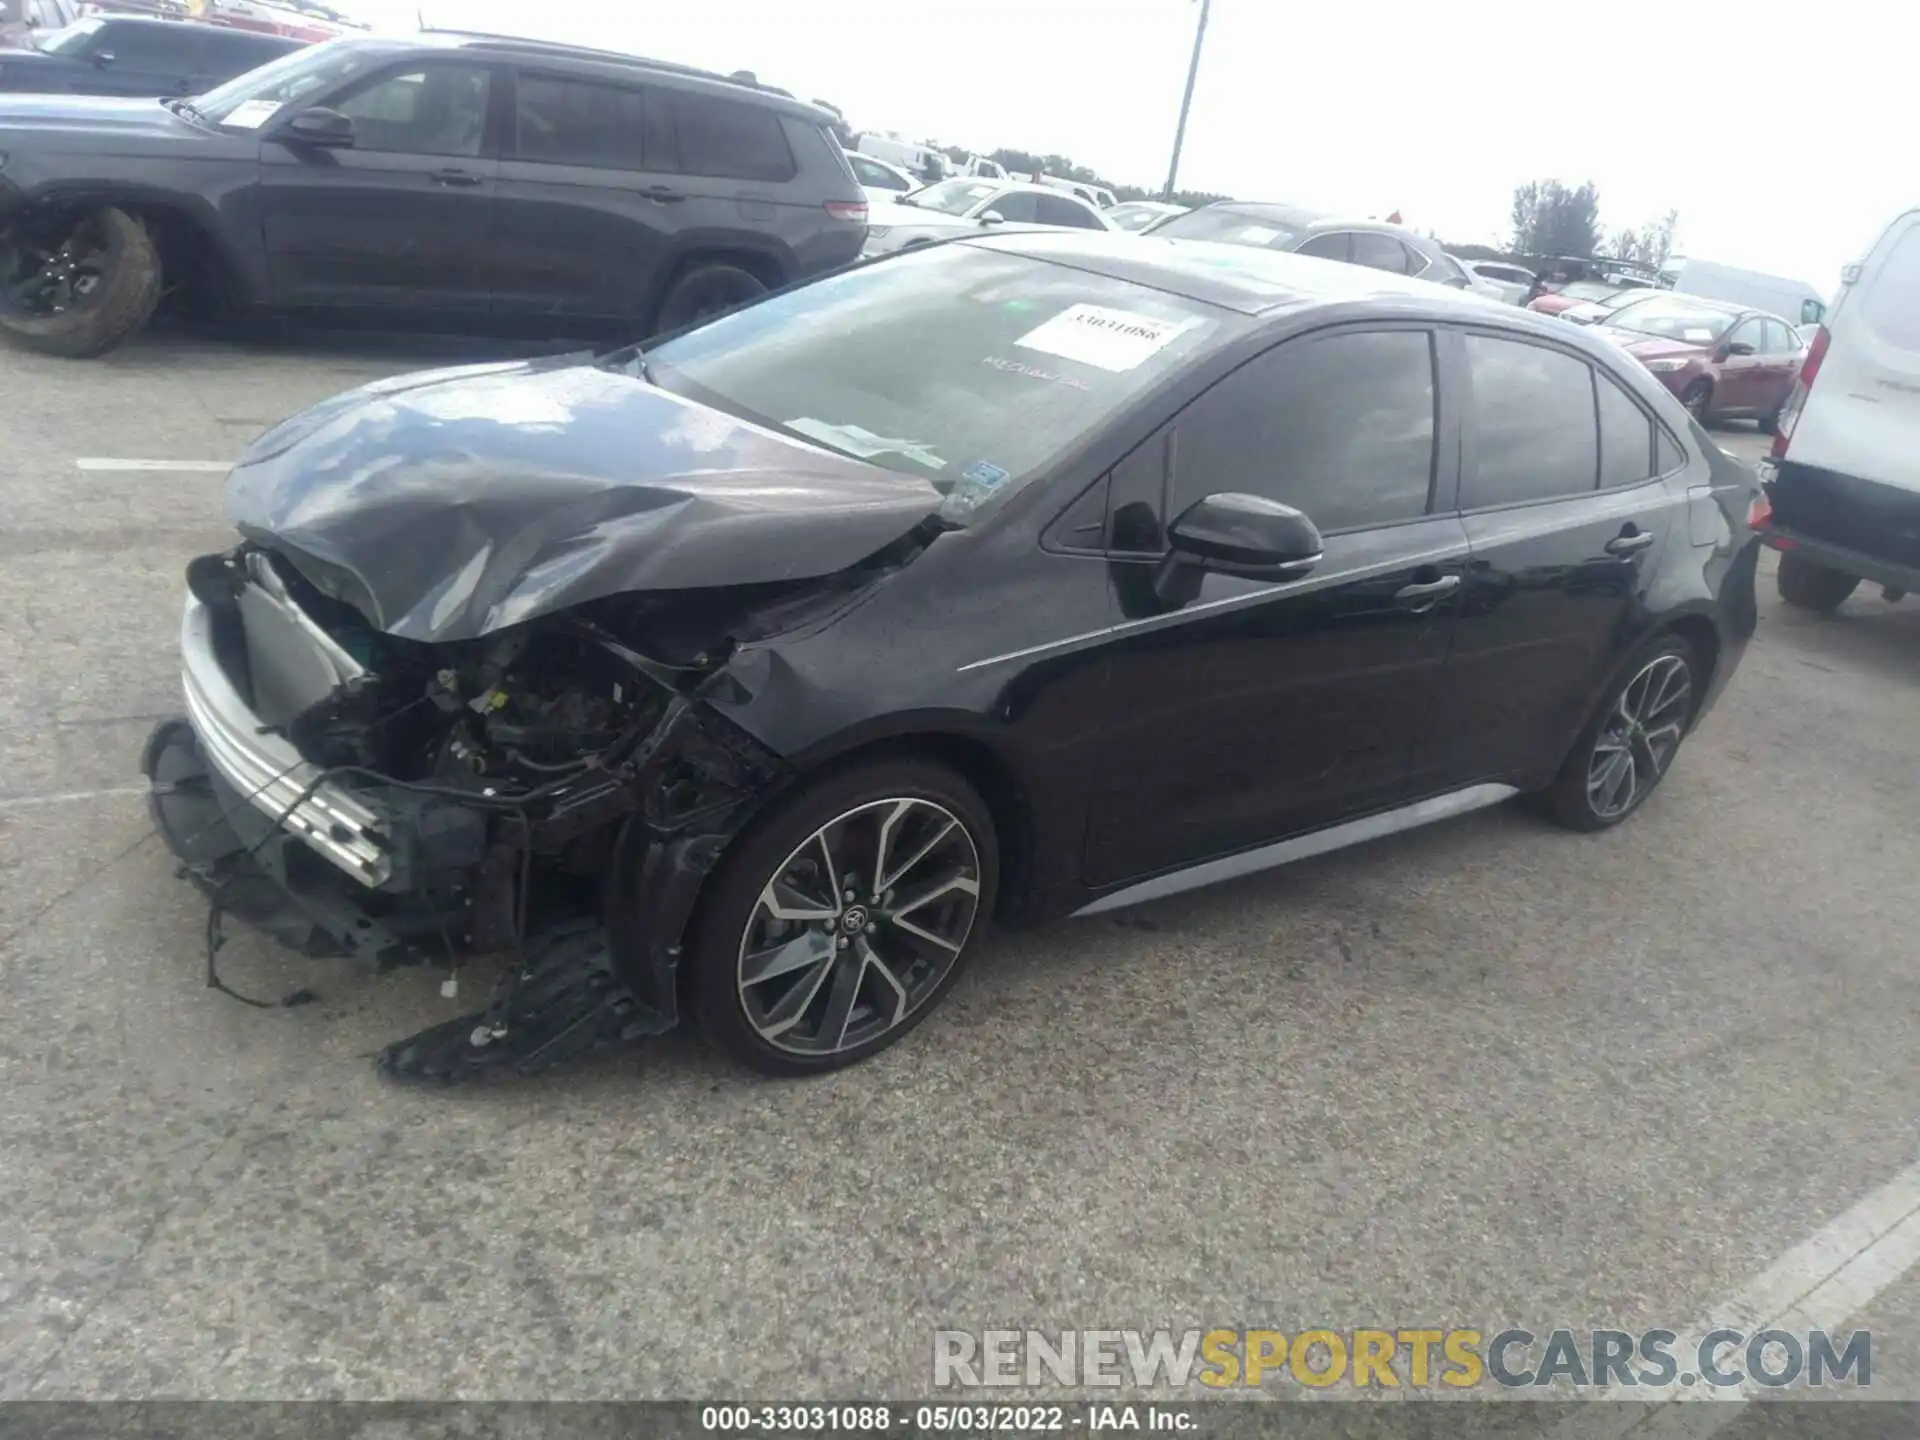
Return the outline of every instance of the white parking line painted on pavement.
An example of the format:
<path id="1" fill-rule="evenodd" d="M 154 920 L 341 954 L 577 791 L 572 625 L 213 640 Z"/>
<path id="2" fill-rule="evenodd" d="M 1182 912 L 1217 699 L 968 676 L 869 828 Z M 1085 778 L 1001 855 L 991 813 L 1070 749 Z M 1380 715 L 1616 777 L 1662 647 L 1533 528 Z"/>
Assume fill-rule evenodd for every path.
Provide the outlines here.
<path id="1" fill-rule="evenodd" d="M 80 471 L 98 472 L 203 473 L 225 473 L 233 468 L 231 462 L 211 461 L 108 458 L 78 458 L 75 462 Z"/>
<path id="2" fill-rule="evenodd" d="M 41 807 L 106 798 L 146 795 L 150 787 L 140 786 L 136 787 L 120 787 L 45 795 L 9 797 L 0 797 L 0 811 Z"/>
<path id="3" fill-rule="evenodd" d="M 1774 1262 L 1734 1296 L 1714 1307 L 1680 1335 L 1670 1351 L 1680 1361 L 1698 1353 L 1705 1336 L 1718 1329 L 1736 1330 L 1749 1337 L 1768 1328 L 1803 1334 L 1815 1328 L 1833 1333 L 1920 1263 L 1920 1162 L 1906 1168 Z M 1699 1440 L 1729 1425 L 1744 1413 L 1744 1403 L 1770 1391 L 1750 1378 L 1739 1386 L 1698 1385 L 1666 1392 L 1667 1403 L 1623 1415 L 1616 1429 L 1595 1424 L 1593 1415 L 1575 1415 L 1553 1434 L 1585 1440 Z M 1611 1399 L 1647 1401 L 1647 1391 L 1611 1388 L 1600 1393 Z"/>

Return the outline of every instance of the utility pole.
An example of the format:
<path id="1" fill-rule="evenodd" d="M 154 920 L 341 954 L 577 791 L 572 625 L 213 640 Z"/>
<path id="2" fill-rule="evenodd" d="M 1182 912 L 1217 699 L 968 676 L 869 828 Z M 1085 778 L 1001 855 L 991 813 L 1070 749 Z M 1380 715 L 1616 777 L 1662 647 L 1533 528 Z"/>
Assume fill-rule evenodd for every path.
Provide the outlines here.
<path id="1" fill-rule="evenodd" d="M 1168 176 L 1162 200 L 1171 203 L 1176 187 L 1177 175 L 1187 121 L 1208 22 L 1211 0 L 1201 0 L 1201 8 L 1191 60 L 1185 88 Z"/>

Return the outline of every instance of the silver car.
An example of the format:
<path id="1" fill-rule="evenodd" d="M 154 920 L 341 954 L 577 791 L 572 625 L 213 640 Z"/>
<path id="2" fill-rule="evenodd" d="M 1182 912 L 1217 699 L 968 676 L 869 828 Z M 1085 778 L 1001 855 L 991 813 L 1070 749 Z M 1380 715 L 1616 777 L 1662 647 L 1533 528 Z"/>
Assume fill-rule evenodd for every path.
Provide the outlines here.
<path id="1" fill-rule="evenodd" d="M 1040 226 L 1110 231 L 1113 227 L 1102 212 L 1071 193 L 1031 183 L 957 178 L 938 182 L 907 195 L 870 204 L 867 241 L 862 255 L 873 256 L 1000 225 Z"/>

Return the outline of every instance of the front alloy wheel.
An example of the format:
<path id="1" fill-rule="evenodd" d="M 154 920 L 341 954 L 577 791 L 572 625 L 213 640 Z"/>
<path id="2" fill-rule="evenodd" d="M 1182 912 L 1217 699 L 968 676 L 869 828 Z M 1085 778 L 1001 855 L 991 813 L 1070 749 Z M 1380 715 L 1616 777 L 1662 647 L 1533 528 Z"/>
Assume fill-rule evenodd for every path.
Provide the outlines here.
<path id="1" fill-rule="evenodd" d="M 1595 817 L 1607 824 L 1625 816 L 1656 786 L 1679 748 L 1691 710 L 1692 684 L 1688 663 L 1682 656 L 1668 652 L 1650 661 L 1627 683 L 1601 727 L 1588 762 L 1586 780 L 1587 801 Z"/>
<path id="2" fill-rule="evenodd" d="M 878 1047 L 938 992 L 974 929 L 983 890 L 983 860 L 966 824 L 948 807 L 925 797 L 894 796 L 858 805 L 822 824 L 786 855 L 758 894 L 738 943 L 735 977 L 741 1011 L 761 1042 L 780 1053 L 817 1061 Z"/>

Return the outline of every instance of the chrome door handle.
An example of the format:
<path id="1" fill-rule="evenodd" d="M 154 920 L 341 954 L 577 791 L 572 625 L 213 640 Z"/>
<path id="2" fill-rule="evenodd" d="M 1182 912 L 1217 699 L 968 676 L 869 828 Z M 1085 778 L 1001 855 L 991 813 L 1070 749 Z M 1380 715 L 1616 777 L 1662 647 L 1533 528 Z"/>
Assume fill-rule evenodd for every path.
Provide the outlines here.
<path id="1" fill-rule="evenodd" d="M 1462 579 L 1457 575 L 1446 575 L 1434 581 L 1409 584 L 1396 592 L 1393 597 L 1396 602 L 1414 608 L 1421 608 L 1458 589 Z"/>
<path id="2" fill-rule="evenodd" d="M 1627 534 L 1623 534 L 1608 542 L 1604 548 L 1610 554 L 1617 556 L 1625 556 L 1637 553 L 1651 546 L 1655 541 L 1655 536 L 1650 532 L 1641 531 Z"/>

